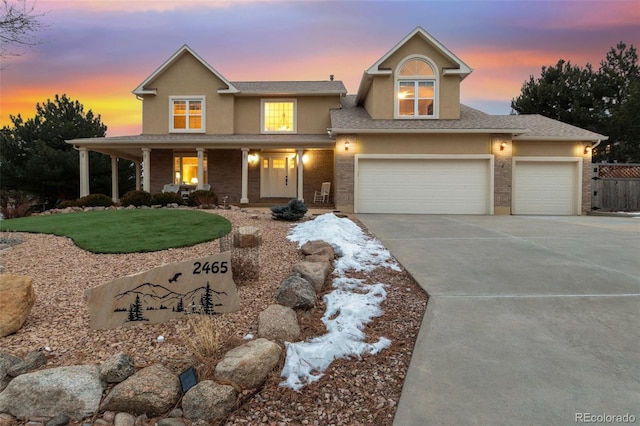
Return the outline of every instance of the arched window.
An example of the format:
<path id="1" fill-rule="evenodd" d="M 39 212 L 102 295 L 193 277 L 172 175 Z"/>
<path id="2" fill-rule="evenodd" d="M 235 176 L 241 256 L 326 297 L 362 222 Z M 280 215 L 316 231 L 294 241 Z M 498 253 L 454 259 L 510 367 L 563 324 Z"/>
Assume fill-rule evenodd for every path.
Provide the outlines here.
<path id="1" fill-rule="evenodd" d="M 412 58 L 401 64 L 397 73 L 397 116 L 400 118 L 428 118 L 435 117 L 436 113 L 436 91 L 437 75 L 432 64 L 421 58 Z"/>

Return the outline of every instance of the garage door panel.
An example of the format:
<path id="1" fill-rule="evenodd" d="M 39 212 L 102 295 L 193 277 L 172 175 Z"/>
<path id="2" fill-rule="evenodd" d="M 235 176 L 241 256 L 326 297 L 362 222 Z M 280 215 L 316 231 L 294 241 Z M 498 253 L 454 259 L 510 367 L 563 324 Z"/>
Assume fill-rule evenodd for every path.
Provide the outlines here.
<path id="1" fill-rule="evenodd" d="M 489 161 L 485 159 L 479 160 L 443 160 L 407 159 L 397 160 L 375 159 L 360 159 L 358 163 L 358 211 L 362 213 L 403 213 L 436 214 L 489 214 Z"/>
<path id="2" fill-rule="evenodd" d="M 533 161 L 516 161 L 514 168 L 513 203 L 513 214 L 550 215 L 570 215 L 577 214 L 576 209 L 578 169 L 576 162 L 559 161 L 555 162 Z"/>

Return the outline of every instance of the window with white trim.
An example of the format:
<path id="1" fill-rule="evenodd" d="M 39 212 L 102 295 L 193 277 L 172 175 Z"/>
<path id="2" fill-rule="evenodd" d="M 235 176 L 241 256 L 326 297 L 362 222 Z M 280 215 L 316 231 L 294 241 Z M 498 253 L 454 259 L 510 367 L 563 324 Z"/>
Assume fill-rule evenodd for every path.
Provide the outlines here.
<path id="1" fill-rule="evenodd" d="M 437 77 L 433 66 L 425 60 L 420 58 L 413 58 L 408 60 L 400 66 L 396 78 L 396 97 L 397 101 L 396 108 L 396 118 L 435 118 L 437 114 L 436 108 L 437 102 L 436 95 Z"/>
<path id="2" fill-rule="evenodd" d="M 205 132 L 205 98 L 203 97 L 170 97 L 170 132 Z"/>
<path id="3" fill-rule="evenodd" d="M 279 99 L 277 100 L 262 100 L 261 111 L 261 133 L 296 133 L 297 126 L 296 120 L 297 104 L 295 100 Z"/>

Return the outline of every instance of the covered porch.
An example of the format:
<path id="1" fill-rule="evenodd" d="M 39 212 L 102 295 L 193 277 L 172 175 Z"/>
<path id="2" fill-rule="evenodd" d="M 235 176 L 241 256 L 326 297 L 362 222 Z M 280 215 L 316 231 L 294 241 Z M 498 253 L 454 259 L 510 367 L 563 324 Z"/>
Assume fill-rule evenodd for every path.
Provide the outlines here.
<path id="1" fill-rule="evenodd" d="M 110 156 L 112 167 L 112 200 L 119 202 L 117 165 L 120 158 L 132 161 L 135 165 L 136 189 L 152 193 L 161 192 L 163 187 L 168 184 L 186 185 L 195 190 L 210 186 L 218 196 L 221 203 L 225 200 L 236 205 L 265 204 L 281 199 L 297 198 L 303 201 L 313 199 L 313 192 L 320 189 L 321 181 L 334 181 L 334 140 L 327 135 L 174 135 L 170 134 L 78 139 L 66 141 L 79 151 L 80 171 L 80 197 L 91 194 L 90 185 L 89 151 L 94 151 Z"/>

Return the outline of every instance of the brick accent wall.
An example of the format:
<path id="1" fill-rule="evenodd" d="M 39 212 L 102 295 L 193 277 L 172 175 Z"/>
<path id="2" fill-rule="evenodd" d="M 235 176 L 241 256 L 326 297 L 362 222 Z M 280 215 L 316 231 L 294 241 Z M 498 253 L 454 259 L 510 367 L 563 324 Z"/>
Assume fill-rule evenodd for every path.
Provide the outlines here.
<path id="1" fill-rule="evenodd" d="M 592 170 L 593 168 L 591 151 L 583 156 L 582 173 L 582 206 L 581 210 L 582 214 L 586 214 L 587 212 L 591 211 L 592 193 Z"/>
<path id="2" fill-rule="evenodd" d="M 150 173 L 150 193 L 156 193 L 161 192 L 165 184 L 173 183 L 173 150 L 152 149 L 150 153 L 150 162 L 151 168 Z"/>
<path id="3" fill-rule="evenodd" d="M 303 196 L 306 204 L 313 204 L 314 192 L 320 190 L 322 182 L 328 181 L 332 183 L 329 200 L 331 202 L 335 201 L 334 192 L 335 194 L 334 168 L 334 150 L 309 150 L 304 153 L 308 160 L 303 165 L 303 182 L 304 186 L 303 191 Z"/>
<path id="4" fill-rule="evenodd" d="M 336 141 L 335 162 L 335 208 L 346 213 L 352 213 L 354 210 L 355 168 L 355 156 L 357 149 L 356 137 L 353 135 L 343 135 L 338 137 Z M 349 141 L 349 151 L 345 150 L 345 142 Z"/>
<path id="5" fill-rule="evenodd" d="M 216 150 L 207 150 L 207 161 L 208 183 L 211 184 L 212 189 L 218 196 L 221 203 L 224 196 L 229 196 L 229 202 L 239 202 L 241 197 L 242 174 L 242 154 L 241 150 L 226 149 Z M 250 165 L 249 172 L 249 190 L 254 189 L 255 182 L 255 169 L 257 169 L 258 175 L 258 195 L 259 193 L 259 167 Z"/>
<path id="6" fill-rule="evenodd" d="M 511 214 L 512 194 L 512 167 L 513 145 L 510 135 L 492 135 L 491 147 L 491 151 L 494 156 L 494 214 L 503 214 L 507 215 Z M 501 149 L 501 143 L 506 145 Z"/>

